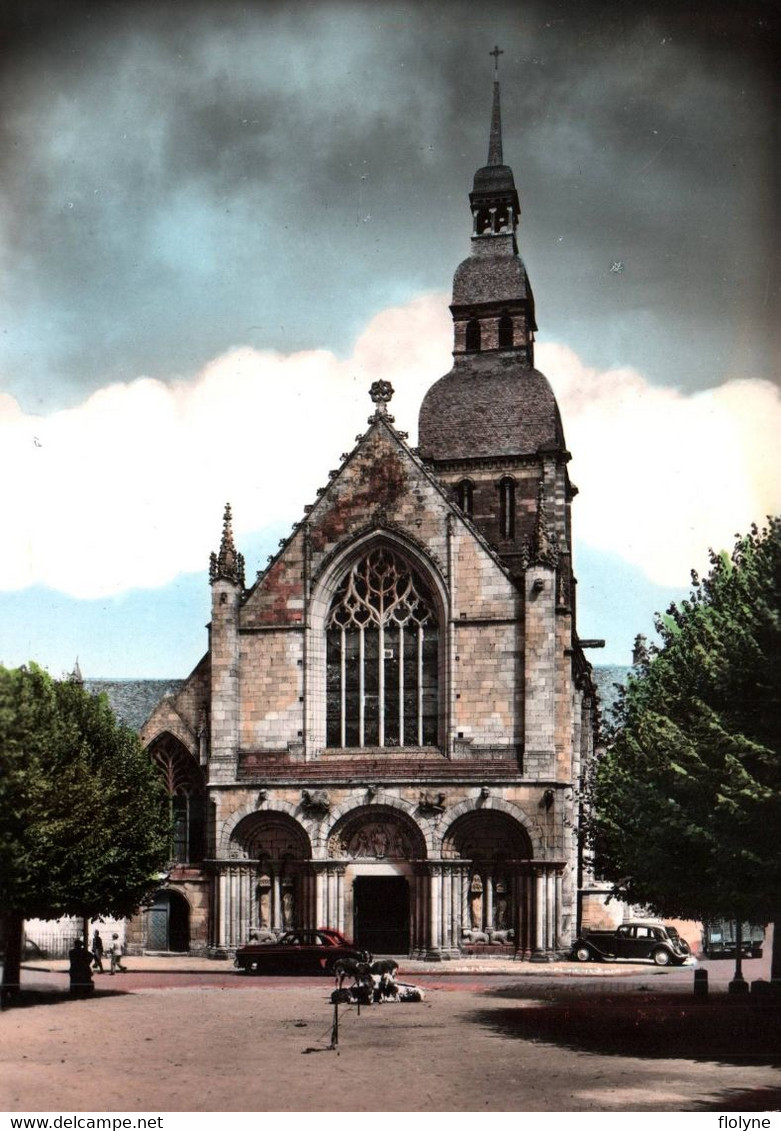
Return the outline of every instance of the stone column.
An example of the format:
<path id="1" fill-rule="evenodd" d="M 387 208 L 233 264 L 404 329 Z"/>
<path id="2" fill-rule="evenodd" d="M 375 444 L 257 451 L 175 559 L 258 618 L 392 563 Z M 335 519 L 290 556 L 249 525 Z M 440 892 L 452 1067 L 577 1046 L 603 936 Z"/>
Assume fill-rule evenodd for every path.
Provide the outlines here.
<path id="1" fill-rule="evenodd" d="M 494 903 L 493 899 L 494 893 L 494 880 L 493 873 L 490 869 L 486 868 L 484 880 L 485 918 L 485 927 L 486 931 L 494 927 Z"/>
<path id="2" fill-rule="evenodd" d="M 545 910 L 546 906 L 545 895 L 545 881 L 543 869 L 538 865 L 534 871 L 534 933 L 532 941 L 533 959 L 544 954 L 545 946 Z"/>
<path id="3" fill-rule="evenodd" d="M 428 959 L 436 961 L 441 960 L 441 914 L 442 892 L 442 875 L 441 866 L 435 865 L 430 865 L 429 886 L 429 934 L 427 954 Z"/>
<path id="4" fill-rule="evenodd" d="M 240 937 L 242 943 L 248 941 L 249 931 L 253 925 L 252 912 L 252 885 L 253 869 L 248 865 L 241 867 L 241 920 Z"/>
<path id="5" fill-rule="evenodd" d="M 461 901 L 462 890 L 461 881 L 461 868 L 459 864 L 452 867 L 450 880 L 451 886 L 451 947 L 456 957 L 460 952 L 462 912 Z"/>
<path id="6" fill-rule="evenodd" d="M 341 865 L 336 868 L 336 918 L 337 930 L 344 934 L 345 930 L 344 884 L 345 866 Z"/>
<path id="7" fill-rule="evenodd" d="M 326 897 L 327 905 L 326 914 L 327 922 L 323 925 L 328 926 L 334 926 L 337 922 L 336 899 L 336 876 L 332 865 L 328 865 L 326 869 Z"/>
<path id="8" fill-rule="evenodd" d="M 547 900 L 546 915 L 546 950 L 553 951 L 555 947 L 556 929 L 556 903 L 555 874 L 552 870 L 548 870 L 546 877 L 546 896 Z"/>
<path id="9" fill-rule="evenodd" d="M 451 873 L 450 869 L 443 866 L 442 873 L 442 908 L 441 917 L 442 929 L 441 936 L 443 949 L 447 951 L 451 950 L 452 946 L 452 896 Z"/>
<path id="10" fill-rule="evenodd" d="M 414 919 L 413 948 L 417 957 L 424 957 L 427 949 L 428 933 L 428 922 L 429 890 L 430 880 L 423 866 L 419 865 L 415 877 L 415 901 L 413 909 Z"/>
<path id="11" fill-rule="evenodd" d="M 275 867 L 272 873 L 272 925 L 275 930 L 279 930 L 283 927 L 281 909 L 281 889 L 279 872 Z"/>
<path id="12" fill-rule="evenodd" d="M 470 885 L 469 865 L 463 865 L 461 873 L 461 928 L 463 936 L 463 931 L 471 927 L 471 919 L 469 899 Z"/>
<path id="13" fill-rule="evenodd" d="M 563 874 L 562 870 L 557 870 L 555 878 L 556 898 L 556 907 L 555 936 L 553 942 L 554 948 L 559 949 L 563 946 L 562 927 L 563 903 Z"/>
<path id="14" fill-rule="evenodd" d="M 327 903 L 326 876 L 321 866 L 315 870 L 315 907 L 316 927 L 325 926 L 324 917 Z"/>
<path id="15" fill-rule="evenodd" d="M 214 943 L 217 948 L 223 948 L 227 946 L 227 918 L 229 899 L 228 901 L 227 874 L 225 868 L 218 865 L 218 870 L 215 879 L 215 887 L 217 896 L 216 923 Z"/>
<path id="16" fill-rule="evenodd" d="M 237 941 L 238 927 L 238 908 L 239 880 L 238 869 L 230 865 L 229 872 L 230 906 L 229 919 L 228 946 L 234 946 L 238 945 Z"/>

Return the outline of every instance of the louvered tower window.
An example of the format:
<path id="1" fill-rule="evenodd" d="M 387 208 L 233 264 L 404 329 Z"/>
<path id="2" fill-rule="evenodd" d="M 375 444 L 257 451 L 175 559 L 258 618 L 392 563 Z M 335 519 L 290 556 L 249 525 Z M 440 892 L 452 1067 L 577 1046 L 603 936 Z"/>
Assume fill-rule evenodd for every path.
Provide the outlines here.
<path id="1" fill-rule="evenodd" d="M 467 351 L 480 351 L 481 347 L 481 327 L 478 319 L 472 319 L 467 322 L 465 336 L 465 347 Z"/>
<path id="2" fill-rule="evenodd" d="M 515 483 L 512 478 L 506 477 L 499 482 L 500 520 L 500 536 L 504 539 L 513 539 L 515 535 Z"/>
<path id="3" fill-rule="evenodd" d="M 343 579 L 333 599 L 327 620 L 327 746 L 332 747 L 372 747 L 435 746 L 438 738 L 438 622 L 430 590 L 418 573 L 389 547 L 378 546 L 354 563 Z"/>
<path id="4" fill-rule="evenodd" d="M 511 348 L 513 345 L 513 325 L 512 318 L 507 314 L 503 314 L 499 320 L 498 327 L 498 344 L 500 349 Z"/>
<path id="5" fill-rule="evenodd" d="M 457 486 L 457 498 L 458 504 L 463 512 L 471 518 L 473 514 L 473 496 L 474 486 L 471 480 L 467 479 L 462 479 Z"/>

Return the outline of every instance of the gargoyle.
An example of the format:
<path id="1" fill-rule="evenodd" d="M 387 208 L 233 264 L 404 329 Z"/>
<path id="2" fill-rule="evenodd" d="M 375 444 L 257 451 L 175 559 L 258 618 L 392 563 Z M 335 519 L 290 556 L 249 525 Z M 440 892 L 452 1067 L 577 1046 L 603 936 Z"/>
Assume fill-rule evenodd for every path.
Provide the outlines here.
<path id="1" fill-rule="evenodd" d="M 421 812 L 441 814 L 445 810 L 447 798 L 445 793 L 441 792 L 435 795 L 425 792 L 421 792 L 419 800 L 419 808 Z"/>
<path id="2" fill-rule="evenodd" d="M 331 804 L 327 790 L 302 790 L 301 797 L 301 803 L 302 807 L 306 812 L 314 814 L 318 813 L 323 814 L 330 810 Z"/>

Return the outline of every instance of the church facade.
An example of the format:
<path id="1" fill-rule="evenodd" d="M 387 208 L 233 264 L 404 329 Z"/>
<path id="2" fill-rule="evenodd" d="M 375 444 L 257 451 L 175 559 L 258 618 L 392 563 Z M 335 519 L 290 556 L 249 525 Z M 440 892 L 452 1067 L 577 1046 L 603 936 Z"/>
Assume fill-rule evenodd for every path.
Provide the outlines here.
<path id="1" fill-rule="evenodd" d="M 428 391 L 420 411 L 418 448 L 412 449 L 390 412 L 391 386 L 375 381 L 369 423 L 258 579 L 248 587 L 226 506 L 219 549 L 211 559 L 212 610 L 207 653 L 181 688 L 160 702 L 142 729 L 143 740 L 165 777 L 176 822 L 175 862 L 153 905 L 128 925 L 128 943 L 141 949 L 230 951 L 254 932 L 333 926 L 371 951 L 441 958 L 501 949 L 523 958 L 546 960 L 566 951 L 577 929 L 580 887 L 578 784 L 594 745 L 597 694 L 576 628 L 568 454 L 555 397 L 545 377 L 534 368 L 535 301 L 517 243 L 520 206 L 512 171 L 503 161 L 498 81 L 495 77 L 488 163 L 474 174 L 470 254 L 455 272 L 451 310 L 454 324 L 454 368 Z"/>

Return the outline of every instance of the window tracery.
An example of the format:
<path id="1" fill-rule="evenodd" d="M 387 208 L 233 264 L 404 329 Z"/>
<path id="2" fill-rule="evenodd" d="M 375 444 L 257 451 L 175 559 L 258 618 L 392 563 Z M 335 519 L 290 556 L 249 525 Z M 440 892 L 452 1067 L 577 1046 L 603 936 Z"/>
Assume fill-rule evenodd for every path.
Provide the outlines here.
<path id="1" fill-rule="evenodd" d="M 205 842 L 205 785 L 202 771 L 188 751 L 172 735 L 163 735 L 151 748 L 151 758 L 161 772 L 168 797 L 173 828 L 172 839 L 172 861 L 179 863 L 191 863 L 203 861 Z"/>
<path id="2" fill-rule="evenodd" d="M 359 559 L 347 571 L 333 599 L 326 622 L 327 638 L 327 745 L 333 747 L 435 745 L 437 741 L 438 690 L 438 625 L 432 597 L 422 577 L 388 546 L 378 546 Z"/>

